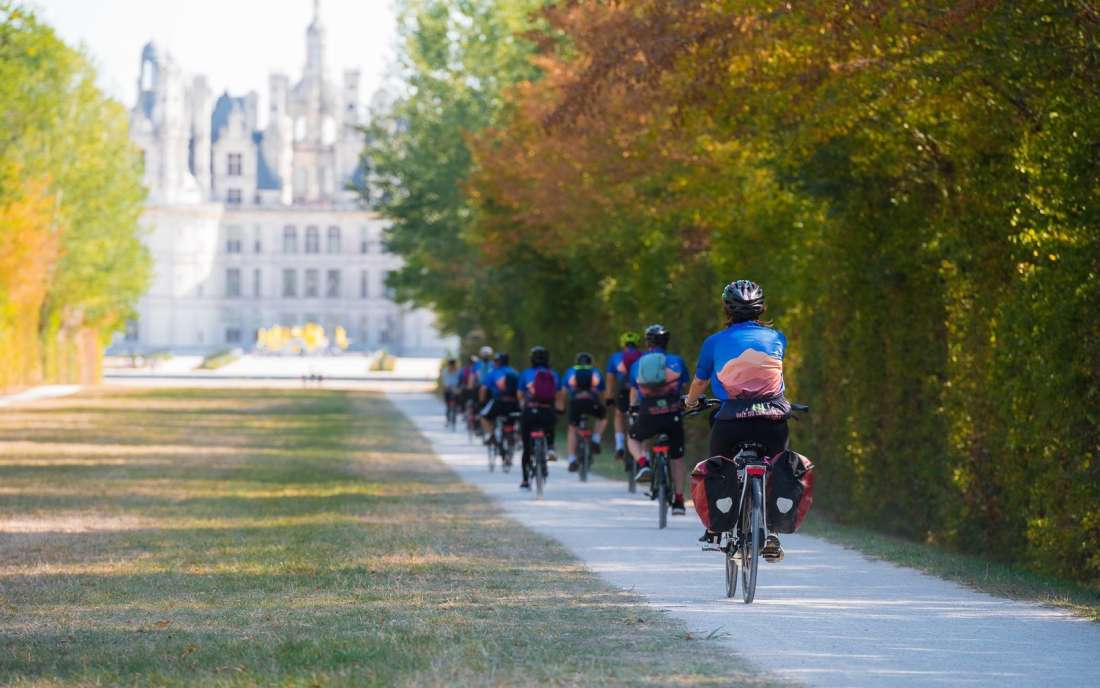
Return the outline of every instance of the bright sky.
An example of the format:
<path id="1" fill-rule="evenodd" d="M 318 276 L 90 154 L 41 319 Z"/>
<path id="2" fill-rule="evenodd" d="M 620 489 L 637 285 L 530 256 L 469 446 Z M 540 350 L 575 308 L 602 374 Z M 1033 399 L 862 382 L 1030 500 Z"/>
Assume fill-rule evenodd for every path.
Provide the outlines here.
<path id="1" fill-rule="evenodd" d="M 273 70 L 283 71 L 296 80 L 305 61 L 305 31 L 312 17 L 313 0 L 28 0 L 69 44 L 84 44 L 99 69 L 101 87 L 129 107 L 135 104 L 141 49 L 150 38 L 173 55 L 186 75 L 205 74 L 216 96 L 226 89 L 237 96 L 254 89 L 266 101 L 268 77 Z M 344 68 L 358 67 L 362 72 L 361 92 L 366 101 L 381 84 L 393 58 L 397 38 L 392 0 L 321 0 L 321 19 L 327 30 L 327 62 L 331 76 L 338 78 Z"/>

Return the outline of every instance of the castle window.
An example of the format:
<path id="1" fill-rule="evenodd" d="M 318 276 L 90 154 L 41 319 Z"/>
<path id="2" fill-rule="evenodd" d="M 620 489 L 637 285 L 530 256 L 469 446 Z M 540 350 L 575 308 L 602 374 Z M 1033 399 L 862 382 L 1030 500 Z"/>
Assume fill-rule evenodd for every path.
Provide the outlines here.
<path id="1" fill-rule="evenodd" d="M 226 229 L 226 253 L 233 254 L 240 254 L 242 251 L 242 232 L 240 227 L 231 226 Z"/>
<path id="2" fill-rule="evenodd" d="M 125 335 L 124 337 L 126 342 L 136 342 L 140 339 L 138 321 L 134 320 L 130 320 L 126 322 L 125 331 Z"/>
<path id="3" fill-rule="evenodd" d="M 283 253 L 288 254 L 294 254 L 298 252 L 298 235 L 296 227 L 292 226 L 287 226 L 284 228 L 283 239 Z"/>
<path id="4" fill-rule="evenodd" d="M 385 299 L 393 300 L 395 297 L 395 289 L 389 285 L 390 280 L 393 273 L 390 271 L 386 271 L 383 276 L 383 291 Z"/>
<path id="5" fill-rule="evenodd" d="M 262 295 L 262 271 L 259 269 L 254 269 L 253 274 L 253 296 L 259 299 Z"/>
<path id="6" fill-rule="evenodd" d="M 240 189 L 229 189 L 227 192 L 227 202 L 232 205 L 240 205 L 242 201 L 242 193 Z"/>
<path id="7" fill-rule="evenodd" d="M 241 271 L 237 268 L 228 268 L 226 271 L 226 296 L 230 298 L 236 298 L 241 296 Z"/>
<path id="8" fill-rule="evenodd" d="M 360 254 L 368 254 L 370 249 L 369 230 L 367 226 L 362 226 L 360 232 Z"/>
<path id="9" fill-rule="evenodd" d="M 331 298 L 340 298 L 341 294 L 341 271 L 338 269 L 329 269 L 326 274 L 326 297 Z"/>
<path id="10" fill-rule="evenodd" d="M 230 153 L 227 157 L 227 169 L 228 175 L 233 177 L 242 176 L 243 165 L 242 162 L 242 155 L 238 153 Z"/>
<path id="11" fill-rule="evenodd" d="M 297 297 L 297 272 L 293 269 L 283 269 L 283 286 L 282 293 L 283 297 Z"/>
<path id="12" fill-rule="evenodd" d="M 365 299 L 369 298 L 369 275 L 368 271 L 364 270 L 360 272 L 360 298 Z"/>
<path id="13" fill-rule="evenodd" d="M 225 332 L 225 341 L 229 344 L 236 344 L 241 342 L 241 330 L 236 327 L 228 327 Z"/>
<path id="14" fill-rule="evenodd" d="M 319 295 L 319 271 L 316 269 L 307 269 L 305 272 L 305 279 L 304 294 L 305 298 L 317 298 Z"/>
<path id="15" fill-rule="evenodd" d="M 330 226 L 327 230 L 327 244 L 326 249 L 329 254 L 337 254 L 341 252 L 341 229 L 337 226 Z"/>
<path id="16" fill-rule="evenodd" d="M 305 248 L 305 253 L 310 254 L 316 254 L 320 252 L 320 238 L 319 229 L 315 226 L 311 226 L 306 229 Z"/>
<path id="17" fill-rule="evenodd" d="M 253 253 L 258 254 L 262 254 L 263 250 L 263 239 L 262 228 L 258 224 L 255 228 L 254 245 Z"/>

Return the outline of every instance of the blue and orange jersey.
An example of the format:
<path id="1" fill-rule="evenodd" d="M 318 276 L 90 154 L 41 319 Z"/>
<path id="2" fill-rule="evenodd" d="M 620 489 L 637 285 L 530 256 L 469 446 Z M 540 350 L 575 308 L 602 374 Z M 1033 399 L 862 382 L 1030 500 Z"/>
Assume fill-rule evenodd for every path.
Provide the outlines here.
<path id="1" fill-rule="evenodd" d="M 715 398 L 725 401 L 720 417 L 785 417 L 790 409 L 784 395 L 783 359 L 787 348 L 787 340 L 783 333 L 755 322 L 736 323 L 708 337 L 701 349 L 695 373 L 697 379 L 710 381 Z"/>
<path id="2" fill-rule="evenodd" d="M 561 379 L 561 388 L 566 390 L 571 399 L 578 390 L 577 379 L 578 366 L 574 366 L 567 370 Z M 606 386 L 606 381 L 604 376 L 596 366 L 591 366 L 586 368 L 591 371 L 591 381 L 590 390 L 594 392 L 602 392 Z"/>
<path id="3" fill-rule="evenodd" d="M 670 354 L 659 348 L 652 348 L 643 353 L 643 357 L 649 353 L 660 353 L 666 356 L 665 385 L 656 388 L 639 384 L 639 372 L 641 358 L 634 362 L 629 371 L 630 384 L 644 397 L 667 397 L 680 395 L 686 382 L 688 367 L 683 358 L 674 354 Z"/>

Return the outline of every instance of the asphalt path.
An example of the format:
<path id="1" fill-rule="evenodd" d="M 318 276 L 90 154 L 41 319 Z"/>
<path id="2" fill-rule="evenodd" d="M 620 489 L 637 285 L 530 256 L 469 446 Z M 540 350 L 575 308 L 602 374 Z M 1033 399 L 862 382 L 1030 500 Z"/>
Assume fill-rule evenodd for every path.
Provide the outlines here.
<path id="1" fill-rule="evenodd" d="M 735 651 L 774 677 L 814 686 L 1100 686 L 1100 626 L 1052 608 L 993 597 L 913 570 L 866 558 L 855 552 L 806 535 L 784 535 L 785 561 L 761 567 L 756 600 L 751 606 L 725 597 L 722 555 L 700 551 L 696 539 L 703 530 L 693 512 L 671 519 L 668 529 L 657 530 L 655 504 L 641 495 L 628 495 L 624 483 L 593 476 L 583 484 L 559 462 L 552 464 L 544 501 L 518 489 L 518 469 L 509 475 L 488 472 L 484 447 L 468 443 L 465 433 L 445 430 L 442 405 L 435 396 L 423 394 L 390 394 L 391 401 L 409 417 L 432 444 L 437 454 L 458 474 L 498 502 L 510 516 L 536 531 L 560 541 L 592 570 L 614 585 L 638 593 L 647 603 L 683 621 L 689 632 Z"/>

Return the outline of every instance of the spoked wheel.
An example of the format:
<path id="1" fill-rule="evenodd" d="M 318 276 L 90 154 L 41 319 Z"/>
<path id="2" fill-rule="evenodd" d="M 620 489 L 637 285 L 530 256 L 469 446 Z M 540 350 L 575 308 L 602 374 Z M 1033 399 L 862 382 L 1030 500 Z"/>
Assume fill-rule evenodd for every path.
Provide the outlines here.
<path id="1" fill-rule="evenodd" d="M 658 523 L 659 529 L 665 529 L 667 525 L 669 506 L 669 491 L 667 469 L 667 465 L 663 457 L 662 457 L 655 462 L 657 470 L 654 479 L 658 481 L 656 489 L 656 497 L 658 504 Z"/>
<path id="2" fill-rule="evenodd" d="M 736 595 L 738 583 L 738 578 L 740 574 L 740 561 L 738 557 L 738 550 L 733 543 L 728 543 L 725 553 L 726 598 L 732 598 Z"/>
<path id="3" fill-rule="evenodd" d="M 486 445 L 488 460 L 489 471 L 494 473 L 495 469 L 496 457 L 495 445 L 491 443 Z"/>
<path id="4" fill-rule="evenodd" d="M 546 461 L 546 453 L 545 440 L 540 438 L 535 441 L 533 456 L 533 467 L 536 489 L 535 494 L 537 499 L 542 499 L 544 492 Z"/>
<path id="5" fill-rule="evenodd" d="M 632 457 L 628 451 L 624 454 L 625 458 L 624 464 L 625 463 L 628 479 L 627 488 L 629 493 L 633 494 L 636 493 L 636 481 L 635 476 L 637 468 L 633 456 Z"/>
<path id="6" fill-rule="evenodd" d="M 747 605 L 753 602 L 755 594 L 760 557 L 760 553 L 763 546 L 763 493 L 762 482 L 758 476 L 752 479 L 749 525 L 750 531 L 742 534 L 742 562 L 741 571 L 743 588 L 742 592 L 743 600 Z"/>
<path id="7" fill-rule="evenodd" d="M 590 454 L 589 446 L 587 440 L 582 438 L 578 451 L 577 461 L 579 462 L 579 478 L 581 482 L 587 482 L 589 468 Z"/>
<path id="8" fill-rule="evenodd" d="M 510 438 L 505 442 L 502 450 L 501 463 L 502 470 L 505 474 L 509 473 L 512 466 L 512 461 L 514 454 L 514 439 Z"/>

